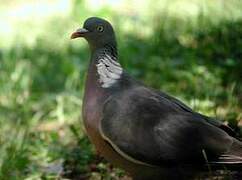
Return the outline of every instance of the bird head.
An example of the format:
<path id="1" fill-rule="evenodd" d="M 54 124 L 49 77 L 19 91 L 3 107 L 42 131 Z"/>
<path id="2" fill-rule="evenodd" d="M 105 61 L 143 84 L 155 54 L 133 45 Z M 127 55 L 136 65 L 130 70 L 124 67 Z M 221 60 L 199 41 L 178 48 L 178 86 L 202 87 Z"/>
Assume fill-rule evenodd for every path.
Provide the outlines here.
<path id="1" fill-rule="evenodd" d="M 99 48 L 103 47 L 107 45 L 116 47 L 116 45 L 115 34 L 111 24 L 107 21 L 103 19 L 96 17 L 89 17 L 84 23 L 83 28 L 80 28 L 75 31 L 71 36 L 71 39 L 82 37 L 86 39 L 91 47 L 94 48 Z"/>

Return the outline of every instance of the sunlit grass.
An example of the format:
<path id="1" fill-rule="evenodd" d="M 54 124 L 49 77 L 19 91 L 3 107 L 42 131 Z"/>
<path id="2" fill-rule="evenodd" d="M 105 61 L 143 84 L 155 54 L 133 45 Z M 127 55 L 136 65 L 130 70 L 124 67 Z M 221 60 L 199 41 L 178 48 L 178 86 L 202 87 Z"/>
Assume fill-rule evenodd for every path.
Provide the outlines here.
<path id="1" fill-rule="evenodd" d="M 187 22 L 196 28 L 198 23 L 202 23 L 202 18 L 205 17 L 207 22 L 215 24 L 228 19 L 236 20 L 242 17 L 242 9 L 241 11 L 242 2 L 238 0 L 226 1 L 216 0 L 212 1 L 206 0 L 201 1 L 197 0 L 190 1 L 186 0 L 178 0 L 170 1 L 166 0 L 150 1 L 143 1 L 133 0 L 128 3 L 125 1 L 105 1 L 97 0 L 85 1 L 80 5 L 74 1 L 61 0 L 51 1 L 40 1 L 36 2 L 31 0 L 25 1 L 14 0 L 15 3 L 2 3 L 0 15 L 0 36 L 3 41 L 1 41 L 0 47 L 6 47 L 14 45 L 17 37 L 19 41 L 26 43 L 33 46 L 38 37 L 47 35 L 54 36 L 55 32 L 48 32 L 48 26 L 51 26 L 51 30 L 54 30 L 51 25 L 60 23 L 65 24 L 65 31 L 61 31 L 62 28 L 55 28 L 57 32 L 58 36 L 60 36 L 61 32 L 69 32 L 74 28 L 74 24 L 79 26 L 86 17 L 95 15 L 102 15 L 109 19 L 119 23 L 122 22 L 122 26 L 118 26 L 122 31 L 127 32 L 140 33 L 146 35 L 151 35 L 153 25 L 157 24 L 157 18 L 161 18 L 163 22 L 162 23 L 169 26 L 170 21 L 166 21 L 166 18 L 176 18 L 180 19 L 179 28 L 187 25 L 182 25 L 182 21 Z M 124 15 L 127 18 L 121 19 L 116 17 Z M 111 18 L 110 14 L 114 14 Z M 74 11 L 76 14 L 72 15 Z M 139 31 L 141 27 L 143 30 Z M 77 23 L 76 20 L 80 20 Z M 64 33 L 63 35 L 68 35 Z"/>

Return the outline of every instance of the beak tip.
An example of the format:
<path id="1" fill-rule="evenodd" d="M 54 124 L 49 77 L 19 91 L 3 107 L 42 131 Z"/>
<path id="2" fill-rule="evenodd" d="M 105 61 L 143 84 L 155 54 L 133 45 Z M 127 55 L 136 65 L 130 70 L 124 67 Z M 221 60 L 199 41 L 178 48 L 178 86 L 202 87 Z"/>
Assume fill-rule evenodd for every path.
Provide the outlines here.
<path id="1" fill-rule="evenodd" d="M 75 39 L 75 36 L 74 38 L 73 33 L 70 37 L 70 39 Z"/>
<path id="2" fill-rule="evenodd" d="M 80 37 L 80 34 L 77 32 L 75 32 L 71 34 L 70 39 L 74 39 Z"/>
<path id="3" fill-rule="evenodd" d="M 73 39 L 80 37 L 84 37 L 86 33 L 90 32 L 89 31 L 83 28 L 79 29 L 73 33 L 72 33 L 70 38 Z"/>

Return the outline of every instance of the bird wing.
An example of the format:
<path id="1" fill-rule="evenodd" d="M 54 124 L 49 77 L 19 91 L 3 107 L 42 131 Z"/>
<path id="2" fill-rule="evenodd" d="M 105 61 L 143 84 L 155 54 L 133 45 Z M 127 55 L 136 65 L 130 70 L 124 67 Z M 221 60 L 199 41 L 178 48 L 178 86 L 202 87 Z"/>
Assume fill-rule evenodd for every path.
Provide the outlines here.
<path id="1" fill-rule="evenodd" d="M 115 94 L 108 99 L 105 104 L 103 110 L 103 116 L 100 125 L 100 132 L 104 139 L 108 141 L 115 150 L 121 155 L 127 159 L 136 163 L 152 165 L 160 165 L 164 163 L 168 164 L 181 163 L 194 163 L 194 158 L 198 164 L 199 163 L 209 161 L 214 161 L 214 157 L 217 157 L 228 151 L 233 142 L 233 138 L 228 135 L 225 131 L 209 123 L 200 116 L 183 110 L 180 106 L 169 99 L 145 87 L 136 87 Z"/>
<path id="2" fill-rule="evenodd" d="M 165 93 L 160 91 L 155 90 L 153 90 L 161 96 L 167 98 L 165 99 L 169 99 L 170 101 L 178 106 L 185 111 L 192 113 L 195 115 L 195 114 L 201 118 L 205 120 L 209 123 L 223 130 L 231 136 L 234 137 L 236 137 L 236 134 L 234 130 L 230 127 L 224 124 L 220 121 L 201 114 L 197 112 L 195 112 L 189 107 L 179 100 Z"/>

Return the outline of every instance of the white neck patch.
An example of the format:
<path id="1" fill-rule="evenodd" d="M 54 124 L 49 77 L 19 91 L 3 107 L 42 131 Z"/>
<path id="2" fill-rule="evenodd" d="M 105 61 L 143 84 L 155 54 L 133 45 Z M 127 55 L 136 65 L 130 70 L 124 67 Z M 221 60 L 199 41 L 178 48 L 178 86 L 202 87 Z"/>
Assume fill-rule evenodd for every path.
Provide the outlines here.
<path id="1" fill-rule="evenodd" d="M 123 70 L 121 66 L 116 60 L 115 58 L 108 55 L 109 54 L 104 54 L 98 61 L 97 67 L 97 71 L 99 75 L 99 82 L 100 82 L 102 87 L 105 88 L 111 87 L 114 84 L 120 79 L 123 72 Z"/>

